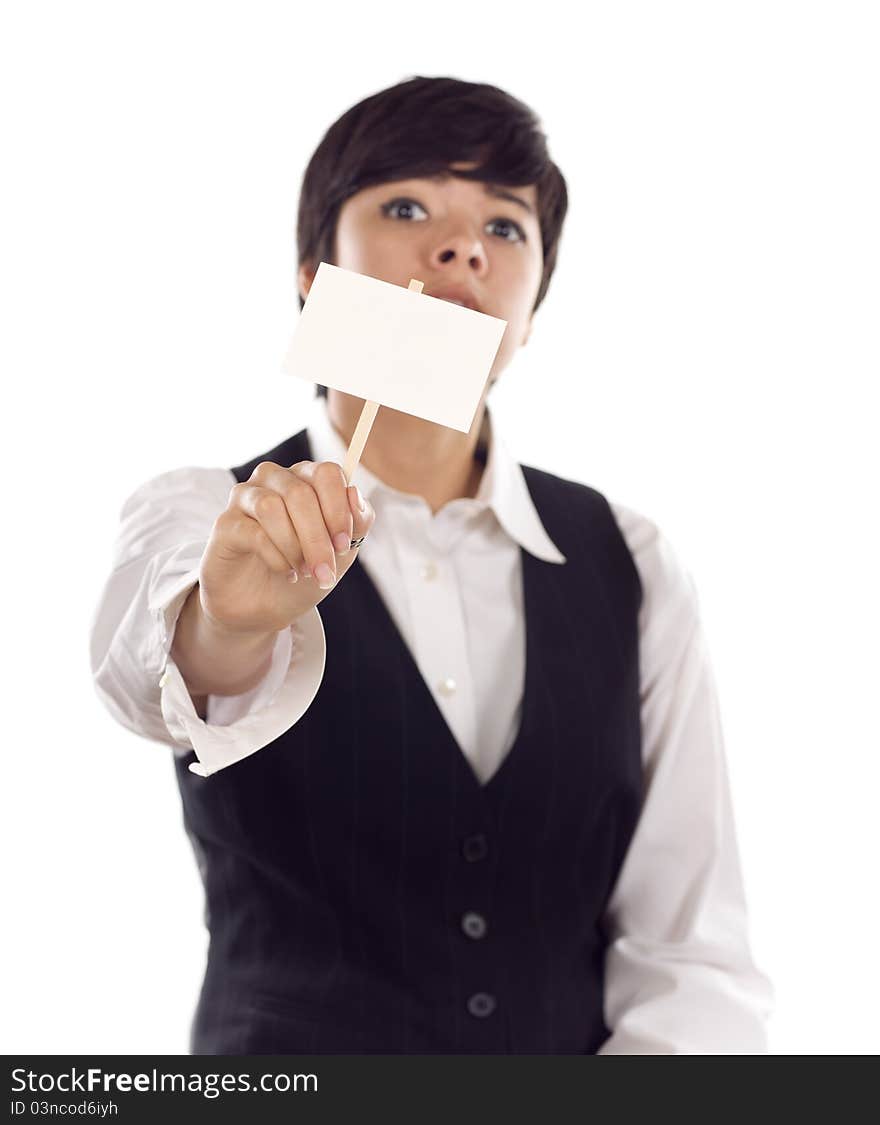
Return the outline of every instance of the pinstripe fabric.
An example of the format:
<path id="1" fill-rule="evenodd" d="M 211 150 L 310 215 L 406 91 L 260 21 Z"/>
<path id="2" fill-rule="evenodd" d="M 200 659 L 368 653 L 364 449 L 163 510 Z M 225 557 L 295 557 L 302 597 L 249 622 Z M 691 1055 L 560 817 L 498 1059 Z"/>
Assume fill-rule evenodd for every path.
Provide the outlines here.
<path id="1" fill-rule="evenodd" d="M 187 830 L 200 857 L 211 935 L 207 970 L 191 1034 L 193 1053 L 594 1053 L 609 1034 L 603 1022 L 604 936 L 600 922 L 636 823 L 642 798 L 637 621 L 641 594 L 637 571 L 605 498 L 588 487 L 524 466 L 525 479 L 542 521 L 570 562 L 561 568 L 522 551 L 526 625 L 526 672 L 520 730 L 512 748 L 487 783 L 482 785 L 456 742 L 369 575 L 357 563 L 320 609 L 327 640 L 327 664 L 320 692 L 299 723 L 257 753 L 207 779 L 188 772 L 189 756 L 175 760 Z M 234 472 L 242 481 L 262 459 L 287 464 L 312 458 L 304 431 Z M 464 933 L 460 920 L 470 910 L 484 915 L 489 929 L 478 941 Z M 497 1006 L 487 1015 L 473 1015 L 467 1001 L 480 992 L 492 995 Z M 466 859 L 466 841 L 479 835 L 488 846 L 486 857 Z"/>

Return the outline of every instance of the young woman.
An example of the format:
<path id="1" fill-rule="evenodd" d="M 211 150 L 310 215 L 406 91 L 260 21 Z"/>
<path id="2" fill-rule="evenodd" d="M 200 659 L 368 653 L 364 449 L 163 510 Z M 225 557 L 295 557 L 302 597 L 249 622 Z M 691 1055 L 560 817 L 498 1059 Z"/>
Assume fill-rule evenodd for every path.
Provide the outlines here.
<path id="1" fill-rule="evenodd" d="M 770 985 L 752 963 L 716 697 L 692 584 L 654 523 L 586 486 L 519 464 L 508 454 L 486 403 L 488 391 L 527 337 L 550 282 L 566 208 L 566 190 L 532 110 L 495 87 L 443 78 L 415 78 L 363 100 L 330 127 L 303 179 L 298 225 L 301 304 L 321 260 L 402 286 L 418 277 L 426 294 L 460 302 L 509 322 L 481 402 L 467 435 L 382 407 L 349 489 L 340 467 L 363 403 L 320 387 L 308 425 L 270 451 L 234 469 L 176 469 L 141 487 L 125 505 L 117 560 L 96 617 L 91 654 L 99 695 L 124 726 L 173 746 L 185 820 L 204 882 L 211 947 L 190 1045 L 194 1053 L 658 1053 L 763 1051 Z"/>

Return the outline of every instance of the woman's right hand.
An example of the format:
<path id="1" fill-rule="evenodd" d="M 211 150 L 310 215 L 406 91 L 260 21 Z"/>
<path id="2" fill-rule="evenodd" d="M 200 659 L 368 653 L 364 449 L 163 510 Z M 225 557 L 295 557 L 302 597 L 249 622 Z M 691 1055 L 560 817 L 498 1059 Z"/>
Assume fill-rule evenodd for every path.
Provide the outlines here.
<path id="1" fill-rule="evenodd" d="M 351 540 L 368 534 L 376 514 L 354 485 L 347 487 L 341 466 L 334 462 L 302 461 L 288 468 L 267 461 L 258 465 L 247 482 L 237 483 L 231 490 L 227 507 L 215 522 L 200 565 L 199 597 L 203 614 L 219 631 L 254 636 L 281 631 L 324 599 L 355 561 L 358 551 L 349 547 Z"/>

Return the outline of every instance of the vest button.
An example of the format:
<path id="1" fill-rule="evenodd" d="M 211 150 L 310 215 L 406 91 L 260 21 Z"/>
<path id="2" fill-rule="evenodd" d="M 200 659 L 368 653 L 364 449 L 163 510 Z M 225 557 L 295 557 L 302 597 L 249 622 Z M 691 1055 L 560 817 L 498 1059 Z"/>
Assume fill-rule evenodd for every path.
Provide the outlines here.
<path id="1" fill-rule="evenodd" d="M 496 1004 L 495 997 L 488 993 L 483 992 L 479 992 L 472 995 L 467 1002 L 467 1007 L 470 1014 L 478 1018 L 484 1018 L 488 1016 L 495 1010 Z"/>
<path id="2" fill-rule="evenodd" d="M 481 860 L 485 858 L 488 852 L 488 844 L 485 836 L 481 834 L 475 834 L 465 838 L 462 843 L 462 853 L 464 858 L 469 862 L 473 862 Z"/>
<path id="3" fill-rule="evenodd" d="M 462 917 L 461 922 L 461 926 L 464 933 L 469 937 L 476 940 L 485 937 L 487 930 L 487 922 L 483 915 L 477 912 L 470 911 L 465 913 Z"/>

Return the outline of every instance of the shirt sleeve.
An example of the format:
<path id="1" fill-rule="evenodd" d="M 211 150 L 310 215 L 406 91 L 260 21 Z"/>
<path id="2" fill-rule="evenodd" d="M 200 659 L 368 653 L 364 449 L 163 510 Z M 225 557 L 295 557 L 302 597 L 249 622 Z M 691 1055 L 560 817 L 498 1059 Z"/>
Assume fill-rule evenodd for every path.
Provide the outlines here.
<path id="1" fill-rule="evenodd" d="M 682 568 L 669 543 L 653 524 L 629 510 L 618 508 L 618 518 L 641 576 L 644 596 L 640 617 L 640 683 L 645 790 L 641 815 L 606 910 L 605 1020 L 611 1033 L 599 1054 L 766 1054 L 766 1025 L 773 999 L 772 984 L 753 962 L 749 947 L 747 913 L 716 688 L 692 577 Z"/>
<path id="2" fill-rule="evenodd" d="M 235 697 L 208 696 L 205 719 L 200 719 L 178 668 L 169 655 L 179 614 L 198 577 L 201 558 L 217 516 L 225 508 L 234 477 L 224 469 L 186 468 L 164 474 L 140 487 L 124 504 L 112 568 L 93 617 L 90 639 L 90 660 L 96 692 L 112 716 L 126 728 L 143 737 L 171 745 L 178 755 L 196 754 L 189 770 L 205 777 L 248 756 L 274 740 L 303 716 L 320 688 L 325 662 L 325 637 L 316 607 L 278 634 L 269 670 L 257 686 Z"/>

